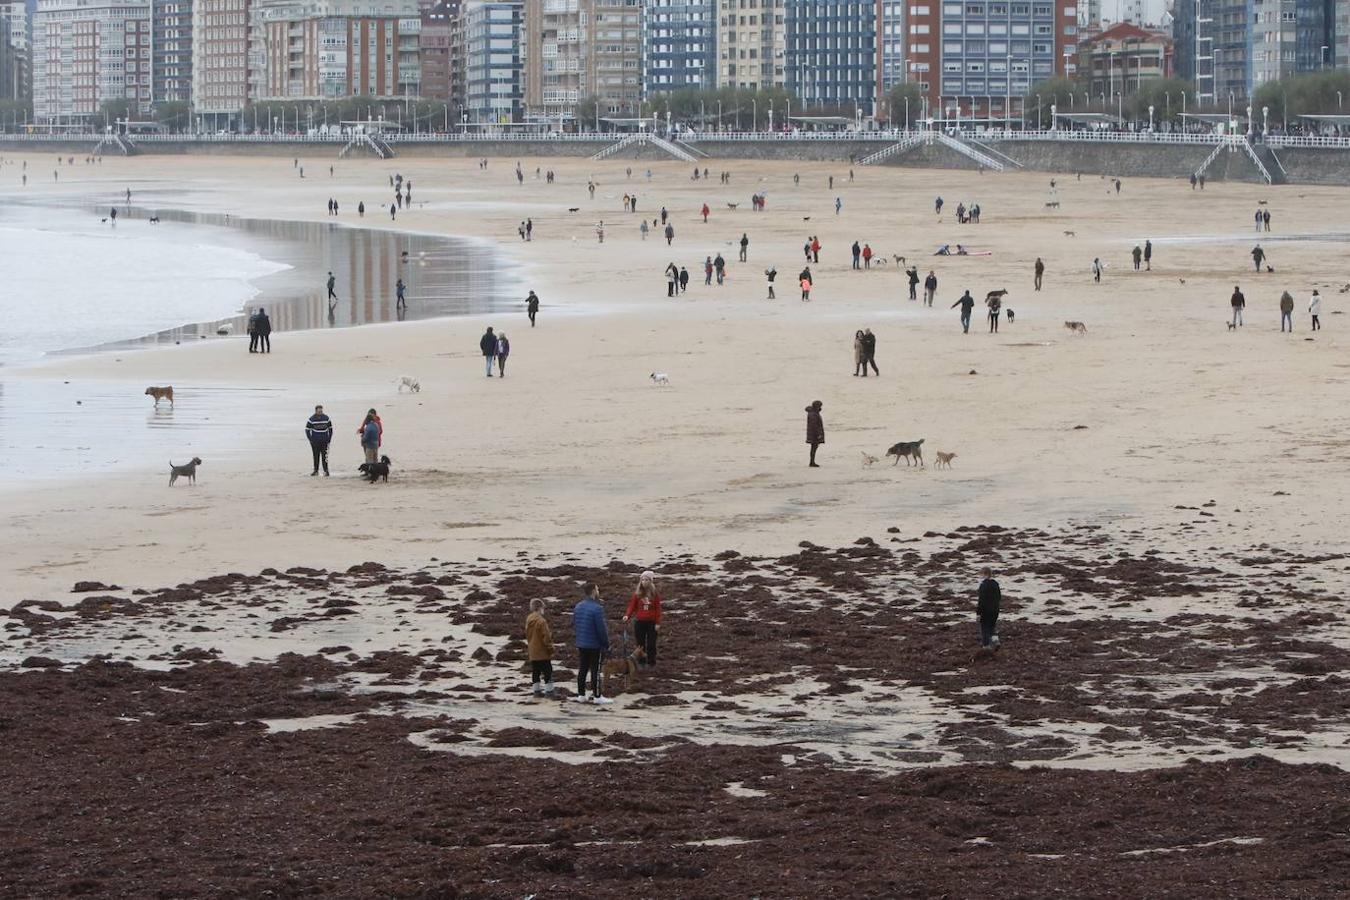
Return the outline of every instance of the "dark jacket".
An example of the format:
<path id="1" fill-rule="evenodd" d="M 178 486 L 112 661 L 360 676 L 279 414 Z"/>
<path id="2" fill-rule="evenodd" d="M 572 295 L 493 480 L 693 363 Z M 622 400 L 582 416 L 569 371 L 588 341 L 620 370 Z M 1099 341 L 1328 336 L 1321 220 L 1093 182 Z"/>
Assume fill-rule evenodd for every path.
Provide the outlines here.
<path id="1" fill-rule="evenodd" d="M 497 338 L 489 329 L 480 339 L 480 350 L 483 356 L 490 357 L 496 355 L 497 343 Z"/>
<path id="2" fill-rule="evenodd" d="M 330 417 L 325 414 L 315 414 L 308 419 L 305 430 L 307 438 L 313 443 L 324 445 L 330 443 L 332 436 L 332 425 Z"/>
<path id="3" fill-rule="evenodd" d="M 975 300 L 967 290 L 951 307 L 961 306 L 962 315 L 969 316 L 975 304 Z"/>
<path id="4" fill-rule="evenodd" d="M 1235 308 L 1241 308 L 1245 307 L 1245 296 L 1239 291 L 1234 291 L 1234 292 L 1231 298 L 1231 306 Z"/>
<path id="5" fill-rule="evenodd" d="M 598 601 L 590 598 L 583 598 L 574 608 L 574 628 L 576 648 L 583 650 L 607 650 L 609 646 L 609 639 L 605 622 L 603 609 Z"/>
<path id="6" fill-rule="evenodd" d="M 257 317 L 256 332 L 261 336 L 269 336 L 272 330 L 270 319 L 265 313 L 259 313 Z"/>
<path id="7" fill-rule="evenodd" d="M 382 430 L 379 424 L 376 420 L 372 419 L 365 423 L 362 430 L 361 445 L 364 447 L 371 447 L 378 448 L 382 442 Z"/>
<path id="8" fill-rule="evenodd" d="M 532 291 L 527 299 L 527 312 L 538 312 L 540 303 L 538 298 Z"/>
<path id="9" fill-rule="evenodd" d="M 807 414 L 807 422 L 806 443 L 811 444 L 821 444 L 825 442 L 825 433 L 823 421 L 820 411 L 812 406 L 808 406 L 805 410 Z"/>
<path id="10" fill-rule="evenodd" d="M 874 334 L 868 333 L 864 333 L 862 339 L 864 356 L 869 359 L 875 356 L 876 342 L 876 338 Z"/>
<path id="11" fill-rule="evenodd" d="M 938 285 L 937 277 L 931 273 L 925 280 L 924 285 L 926 290 L 935 291 Z"/>
<path id="12" fill-rule="evenodd" d="M 979 621 L 989 624 L 995 623 L 999 616 L 1001 601 L 1001 589 L 997 581 L 992 578 L 986 578 L 980 584 L 978 593 L 977 614 Z"/>
<path id="13" fill-rule="evenodd" d="M 1280 301 L 1280 309 L 1281 313 L 1288 314 L 1292 313 L 1294 309 L 1294 299 L 1287 291 L 1282 294 Z"/>

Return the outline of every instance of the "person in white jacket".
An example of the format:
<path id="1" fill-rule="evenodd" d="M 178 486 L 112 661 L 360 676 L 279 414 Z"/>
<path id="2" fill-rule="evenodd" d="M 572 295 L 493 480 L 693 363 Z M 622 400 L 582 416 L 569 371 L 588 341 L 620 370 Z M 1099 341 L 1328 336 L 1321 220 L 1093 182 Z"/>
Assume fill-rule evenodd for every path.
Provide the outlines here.
<path id="1" fill-rule="evenodd" d="M 1312 331 L 1320 330 L 1320 316 L 1321 298 L 1318 291 L 1314 288 L 1308 307 L 1311 318 Z"/>

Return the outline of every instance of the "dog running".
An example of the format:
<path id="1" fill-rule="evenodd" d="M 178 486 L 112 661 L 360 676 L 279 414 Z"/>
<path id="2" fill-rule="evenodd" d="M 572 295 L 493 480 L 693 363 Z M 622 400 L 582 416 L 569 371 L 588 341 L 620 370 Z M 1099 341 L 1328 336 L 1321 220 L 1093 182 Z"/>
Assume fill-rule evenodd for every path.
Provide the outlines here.
<path id="1" fill-rule="evenodd" d="M 170 475 L 169 485 L 173 486 L 178 478 L 182 476 L 186 478 L 190 484 L 195 484 L 196 468 L 203 463 L 199 457 L 194 456 L 188 464 L 178 465 L 174 464 L 170 461 L 171 472 Z"/>
<path id="2" fill-rule="evenodd" d="M 898 442 L 888 449 L 886 456 L 895 458 L 893 466 L 898 465 L 899 459 L 904 457 L 909 467 L 915 460 L 920 467 L 924 466 L 921 446 L 924 440 L 920 440 L 910 442 Z"/>
<path id="3" fill-rule="evenodd" d="M 414 393 L 420 392 L 421 388 L 419 380 L 413 376 L 403 375 L 397 380 L 398 392 L 402 393 L 405 388 Z"/>
<path id="4" fill-rule="evenodd" d="M 154 404 L 156 408 L 162 399 L 167 399 L 170 403 L 172 408 L 174 401 L 174 390 L 172 386 L 166 386 L 160 387 L 156 386 L 146 387 L 145 395 L 154 397 Z"/>
<path id="5" fill-rule="evenodd" d="M 391 461 L 388 456 L 381 456 L 379 462 L 373 463 L 363 463 L 358 467 L 358 471 L 362 472 L 372 485 L 382 478 L 387 484 L 390 471 Z"/>
<path id="6" fill-rule="evenodd" d="M 656 385 L 664 387 L 669 387 L 671 384 L 668 374 L 659 372 L 652 372 L 649 379 Z"/>
<path id="7" fill-rule="evenodd" d="M 1085 324 L 1080 321 L 1065 321 L 1063 326 L 1067 329 L 1076 334 L 1086 334 L 1087 330 Z"/>

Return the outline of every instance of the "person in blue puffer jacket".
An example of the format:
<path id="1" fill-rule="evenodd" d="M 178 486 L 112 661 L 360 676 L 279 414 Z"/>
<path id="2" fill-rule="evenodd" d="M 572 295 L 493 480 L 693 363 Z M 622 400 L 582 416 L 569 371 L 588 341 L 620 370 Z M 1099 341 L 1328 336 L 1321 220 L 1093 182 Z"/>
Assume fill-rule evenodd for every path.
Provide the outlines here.
<path id="1" fill-rule="evenodd" d="M 602 606 L 596 585 L 588 582 L 583 588 L 583 597 L 574 608 L 574 635 L 579 658 L 576 695 L 572 698 L 574 702 L 588 702 L 601 705 L 606 705 L 614 702 L 602 696 L 600 682 L 602 656 L 609 649 L 609 640 Z M 586 693 L 586 683 L 589 675 L 591 685 L 591 693 L 588 699 Z"/>

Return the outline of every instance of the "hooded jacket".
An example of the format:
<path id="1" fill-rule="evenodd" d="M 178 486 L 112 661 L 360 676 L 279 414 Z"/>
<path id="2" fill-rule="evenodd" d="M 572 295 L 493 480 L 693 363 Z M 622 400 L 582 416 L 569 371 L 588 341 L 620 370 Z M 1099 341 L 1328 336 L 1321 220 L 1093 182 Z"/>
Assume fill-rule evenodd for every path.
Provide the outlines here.
<path id="1" fill-rule="evenodd" d="M 525 623 L 525 633 L 528 649 L 528 656 L 531 661 L 551 660 L 553 656 L 553 643 L 550 626 L 544 616 L 538 612 L 531 612 L 528 616 Z"/>
<path id="2" fill-rule="evenodd" d="M 806 444 L 822 444 L 826 441 L 823 420 L 819 409 L 813 406 L 808 406 L 805 410 L 807 414 L 807 423 Z"/>
<path id="3" fill-rule="evenodd" d="M 1280 300 L 1280 310 L 1282 314 L 1292 314 L 1294 307 L 1294 297 L 1286 291 L 1282 293 Z"/>
<path id="4" fill-rule="evenodd" d="M 977 614 L 980 621 L 989 624 L 995 623 L 999 616 L 1001 601 L 1001 589 L 997 581 L 992 578 L 986 578 L 980 584 L 978 593 Z"/>
<path id="5" fill-rule="evenodd" d="M 490 329 L 480 338 L 480 350 L 483 356 L 490 357 L 496 355 L 497 339 Z"/>

